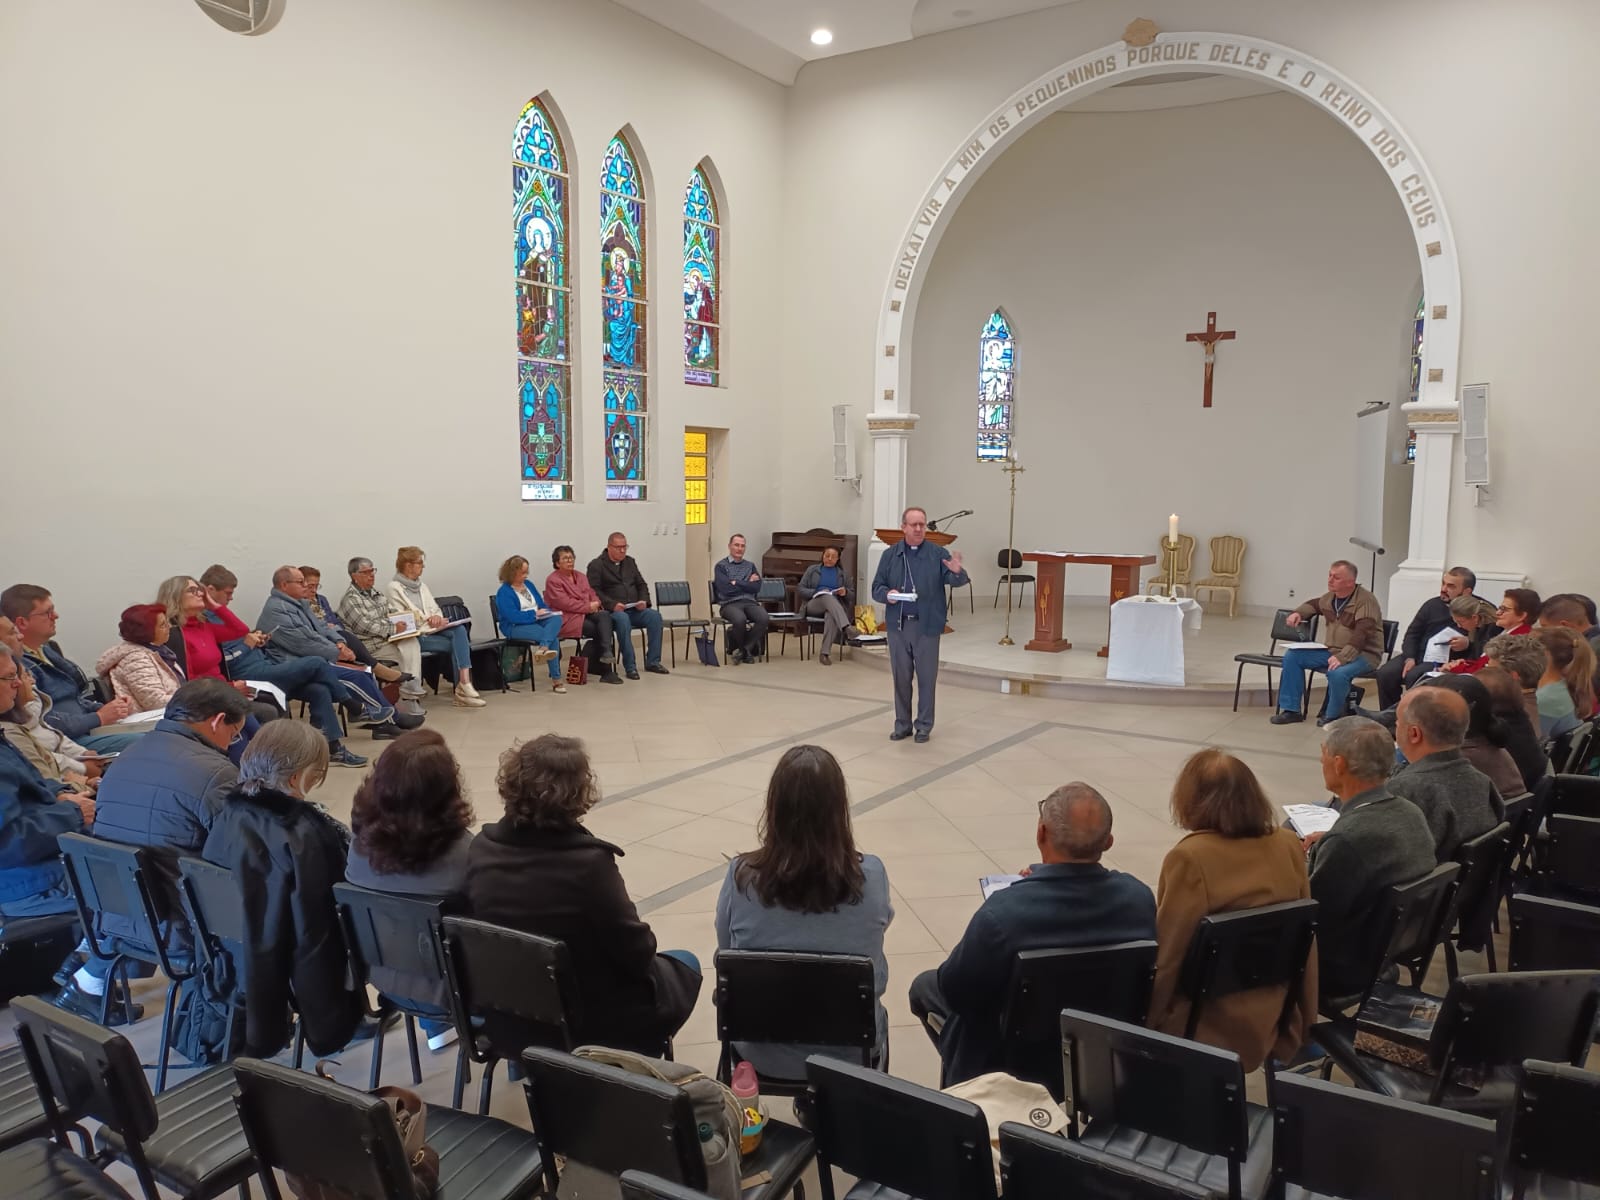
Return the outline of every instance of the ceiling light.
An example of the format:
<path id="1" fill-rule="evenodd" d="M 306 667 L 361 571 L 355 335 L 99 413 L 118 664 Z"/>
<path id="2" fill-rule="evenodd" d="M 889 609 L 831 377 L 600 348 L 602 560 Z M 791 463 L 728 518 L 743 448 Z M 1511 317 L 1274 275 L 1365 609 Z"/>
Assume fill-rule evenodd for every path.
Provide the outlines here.
<path id="1" fill-rule="evenodd" d="M 811 33 L 810 40 L 813 45 L 820 46 L 825 46 L 831 43 L 833 39 L 833 35 L 831 31 L 825 28 L 818 28 Z"/>

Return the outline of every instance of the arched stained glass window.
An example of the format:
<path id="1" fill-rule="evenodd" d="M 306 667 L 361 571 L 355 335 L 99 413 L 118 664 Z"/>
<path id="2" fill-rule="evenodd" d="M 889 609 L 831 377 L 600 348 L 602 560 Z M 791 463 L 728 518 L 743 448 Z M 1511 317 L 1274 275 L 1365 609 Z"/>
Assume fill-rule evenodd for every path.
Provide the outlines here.
<path id="1" fill-rule="evenodd" d="M 719 382 L 721 343 L 720 317 L 722 294 L 720 251 L 721 235 L 717 203 L 703 164 L 693 170 L 686 188 L 684 203 L 684 379 L 689 384 L 714 386 Z"/>
<path id="2" fill-rule="evenodd" d="M 1001 461 L 1009 456 L 1013 431 L 1014 404 L 1015 346 L 1009 321 L 1001 309 L 996 309 L 986 320 L 981 334 L 978 391 L 977 457 L 979 461 Z"/>
<path id="3" fill-rule="evenodd" d="M 569 241 L 568 234 L 568 179 L 562 143 L 548 109 L 537 99 L 526 104 L 518 121 L 513 146 L 514 248 L 516 284 L 521 490 L 523 500 L 569 500 L 572 486 Z"/>
<path id="4" fill-rule="evenodd" d="M 611 500 L 645 500 L 648 456 L 648 392 L 646 256 L 647 221 L 645 191 L 635 152 L 621 132 L 610 141 L 603 160 L 601 190 L 602 314 L 606 499 Z"/>

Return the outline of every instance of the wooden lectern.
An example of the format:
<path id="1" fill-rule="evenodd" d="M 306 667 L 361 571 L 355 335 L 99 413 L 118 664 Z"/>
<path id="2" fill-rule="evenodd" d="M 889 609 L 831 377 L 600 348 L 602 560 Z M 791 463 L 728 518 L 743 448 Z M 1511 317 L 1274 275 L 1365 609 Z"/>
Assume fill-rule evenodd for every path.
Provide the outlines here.
<path id="1" fill-rule="evenodd" d="M 878 539 L 885 544 L 892 546 L 904 540 L 903 529 L 897 528 L 878 528 L 874 531 Z M 947 546 L 956 540 L 957 535 L 931 530 L 926 533 L 926 540 L 940 546 Z M 870 597 L 871 589 L 871 580 L 858 594 Z M 954 628 L 947 621 L 941 633 L 952 633 Z"/>
<path id="2" fill-rule="evenodd" d="M 1022 553 L 1021 559 L 1038 564 L 1039 572 L 1035 590 L 1035 633 L 1024 649 L 1053 652 L 1071 649 L 1073 644 L 1064 637 L 1064 578 L 1066 565 L 1109 565 L 1111 569 L 1109 603 L 1114 604 L 1125 597 L 1138 594 L 1140 566 L 1157 562 L 1156 555 L 1089 554 L 1039 551 Z M 1109 606 L 1107 643 L 1097 653 L 1101 658 L 1109 654 Z"/>

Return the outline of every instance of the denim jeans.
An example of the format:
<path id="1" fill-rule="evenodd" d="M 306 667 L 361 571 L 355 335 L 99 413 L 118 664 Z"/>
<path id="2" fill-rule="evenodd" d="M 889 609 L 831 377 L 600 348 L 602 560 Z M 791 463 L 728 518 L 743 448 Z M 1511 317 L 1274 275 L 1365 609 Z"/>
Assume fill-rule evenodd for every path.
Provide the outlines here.
<path id="1" fill-rule="evenodd" d="M 1327 649 L 1305 649 L 1291 648 L 1285 651 L 1279 688 L 1278 707 L 1280 711 L 1300 712 L 1305 688 L 1305 671 L 1327 673 L 1327 694 L 1321 716 L 1331 720 L 1344 715 L 1352 681 L 1357 678 L 1375 675 L 1376 669 L 1367 657 L 1359 655 L 1352 661 L 1330 671 L 1327 666 L 1330 653 Z"/>
<path id="2" fill-rule="evenodd" d="M 506 637 L 534 643 L 559 653 L 559 643 L 562 621 L 562 615 L 557 613 L 549 617 L 510 624 L 501 621 L 501 632 Z M 550 678 L 554 680 L 562 679 L 559 657 L 548 662 Z"/>
<path id="3" fill-rule="evenodd" d="M 417 640 L 423 653 L 449 653 L 452 658 L 452 664 L 456 674 L 471 667 L 470 642 L 465 626 L 457 626 L 442 633 L 428 634 L 422 636 Z"/>
<path id="4" fill-rule="evenodd" d="M 334 698 L 344 699 L 346 692 L 343 683 L 327 661 L 311 656 L 274 659 L 256 650 L 246 650 L 230 662 L 229 667 L 234 678 L 258 679 L 275 685 L 292 698 L 305 701 L 310 711 L 311 722 L 327 739 L 331 745 L 336 745 L 343 736 Z"/>
<path id="5" fill-rule="evenodd" d="M 95 731 L 80 736 L 74 739 L 89 750 L 104 754 L 117 753 L 131 747 L 150 726 L 143 726 L 138 732 L 128 733 L 115 733 Z"/>
<path id="6" fill-rule="evenodd" d="M 7 919 L 17 919 L 76 912 L 76 904 L 68 885 L 63 881 L 33 895 L 20 897 L 5 901 L 0 908 L 0 926 Z"/>
<path id="7" fill-rule="evenodd" d="M 663 626 L 659 611 L 653 608 L 638 609 L 626 608 L 619 612 L 614 610 L 610 615 L 616 634 L 621 659 L 625 670 L 636 670 L 635 653 L 631 637 L 631 629 L 643 628 L 646 632 L 646 666 L 659 665 Z"/>

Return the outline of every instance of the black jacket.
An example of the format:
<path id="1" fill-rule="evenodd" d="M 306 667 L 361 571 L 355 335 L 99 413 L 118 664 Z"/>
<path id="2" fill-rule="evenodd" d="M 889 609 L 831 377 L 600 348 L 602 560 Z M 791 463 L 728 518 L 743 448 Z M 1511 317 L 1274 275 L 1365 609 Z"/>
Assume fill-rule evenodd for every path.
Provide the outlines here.
<path id="1" fill-rule="evenodd" d="M 640 601 L 650 603 L 649 591 L 641 572 L 632 556 L 624 556 L 620 563 L 611 561 L 608 553 L 603 552 L 588 564 L 586 572 L 590 584 L 599 597 L 605 609 L 610 612 L 617 604 L 630 605 Z"/>
<path id="2" fill-rule="evenodd" d="M 1452 623 L 1448 602 L 1435 595 L 1422 604 L 1405 631 L 1402 641 L 1400 656 L 1402 660 L 1414 660 L 1421 663 L 1427 641 Z"/>
<path id="3" fill-rule="evenodd" d="M 272 1058 L 290 1039 L 289 1004 L 291 993 L 305 1025 L 307 1043 L 315 1055 L 331 1054 L 350 1042 L 364 1009 L 353 983 L 331 888 L 344 878 L 345 844 L 332 822 L 304 801 L 269 790 L 247 794 L 231 791 L 206 840 L 203 858 L 233 871 L 240 892 L 250 941 L 244 963 L 238 964 L 246 1002 L 245 1056 Z"/>
<path id="4" fill-rule="evenodd" d="M 1002 1068 L 1001 1015 L 1017 952 L 1024 950 L 1070 948 L 1156 938 L 1156 900 L 1149 887 L 1131 875 L 1096 864 L 1059 864 L 1035 865 L 1028 876 L 989 897 L 971 919 L 964 934 L 937 973 L 938 986 L 951 1011 L 940 1038 L 943 1087 Z"/>
<path id="5" fill-rule="evenodd" d="M 567 944 L 577 981 L 581 1012 L 577 1040 L 658 1053 L 662 1040 L 676 1032 L 693 1010 L 700 980 L 677 961 L 658 956 L 655 937 L 630 900 L 615 860 L 624 852 L 578 826 L 558 831 L 532 829 L 504 821 L 486 826 L 470 847 L 465 894 L 474 918 L 560 940 Z"/>

